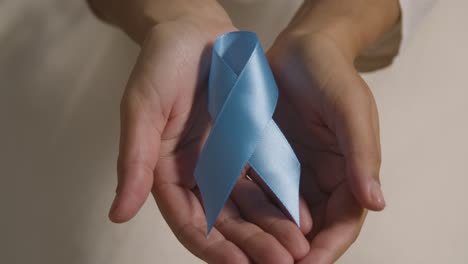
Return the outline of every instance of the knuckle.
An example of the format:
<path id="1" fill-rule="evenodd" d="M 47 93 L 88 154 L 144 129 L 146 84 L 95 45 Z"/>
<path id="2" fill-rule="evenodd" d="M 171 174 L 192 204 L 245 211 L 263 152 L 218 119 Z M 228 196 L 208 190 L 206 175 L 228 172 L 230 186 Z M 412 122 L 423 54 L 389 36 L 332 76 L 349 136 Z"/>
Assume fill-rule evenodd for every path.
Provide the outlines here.
<path id="1" fill-rule="evenodd" d="M 147 161 L 142 158 L 130 158 L 126 157 L 123 155 L 119 155 L 117 165 L 117 172 L 120 178 L 125 176 L 131 172 L 140 172 L 144 175 L 152 174 L 153 173 L 153 169 Z"/>

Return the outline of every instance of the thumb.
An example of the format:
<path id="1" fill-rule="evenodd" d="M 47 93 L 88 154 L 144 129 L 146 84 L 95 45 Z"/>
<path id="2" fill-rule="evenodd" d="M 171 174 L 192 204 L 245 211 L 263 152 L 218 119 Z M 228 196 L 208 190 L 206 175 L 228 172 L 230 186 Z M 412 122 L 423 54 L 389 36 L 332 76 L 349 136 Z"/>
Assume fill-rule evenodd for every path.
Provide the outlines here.
<path id="1" fill-rule="evenodd" d="M 335 132 L 337 136 L 340 147 L 345 155 L 346 165 L 346 176 L 350 184 L 353 194 L 363 207 L 372 210 L 379 211 L 384 209 L 385 205 L 384 197 L 381 189 L 379 175 L 381 160 L 381 156 L 378 113 L 374 98 L 370 90 L 367 85 L 357 73 L 351 75 L 347 81 L 347 87 L 353 85 L 352 89 L 343 89 L 337 97 L 335 101 Z"/>
<path id="2" fill-rule="evenodd" d="M 117 223 L 125 222 L 134 217 L 146 200 L 152 188 L 154 176 L 154 170 L 158 160 L 161 141 L 161 134 L 165 126 L 167 120 L 162 112 L 159 98 L 154 98 L 155 94 L 149 96 L 143 92 L 144 88 L 144 78 L 131 78 L 126 91 L 121 103 L 121 129 L 119 155 L 117 167 L 118 179 L 118 184 L 115 197 L 109 213 L 110 220 Z M 134 70 L 135 75 L 141 74 L 139 72 Z"/>

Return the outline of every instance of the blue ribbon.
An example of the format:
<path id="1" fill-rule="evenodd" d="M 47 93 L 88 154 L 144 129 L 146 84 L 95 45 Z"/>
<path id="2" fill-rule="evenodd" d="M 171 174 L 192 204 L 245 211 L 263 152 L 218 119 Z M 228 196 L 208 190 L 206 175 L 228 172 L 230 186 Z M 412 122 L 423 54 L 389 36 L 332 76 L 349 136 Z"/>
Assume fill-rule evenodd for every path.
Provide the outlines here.
<path id="1" fill-rule="evenodd" d="M 299 194 L 300 164 L 288 142 L 272 118 L 278 99 L 278 89 L 262 48 L 255 33 L 239 31 L 224 34 L 215 41 L 213 49 L 212 61 L 209 79 L 208 104 L 209 113 L 215 121 L 199 159 L 194 174 L 201 193 L 206 215 L 208 232 L 209 233 L 243 169 L 248 163 L 275 196 L 286 213 L 299 225 Z"/>

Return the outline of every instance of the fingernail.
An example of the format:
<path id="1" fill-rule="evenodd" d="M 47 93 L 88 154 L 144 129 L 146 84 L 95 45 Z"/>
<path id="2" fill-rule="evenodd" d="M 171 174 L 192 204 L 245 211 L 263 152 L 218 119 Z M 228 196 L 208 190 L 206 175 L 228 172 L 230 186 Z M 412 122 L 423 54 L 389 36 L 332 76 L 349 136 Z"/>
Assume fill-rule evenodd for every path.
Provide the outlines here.
<path id="1" fill-rule="evenodd" d="M 379 207 L 383 208 L 387 205 L 386 204 L 381 188 L 380 184 L 378 182 L 374 181 L 375 182 L 372 182 L 370 191 L 371 197 L 374 203 L 378 205 Z"/>

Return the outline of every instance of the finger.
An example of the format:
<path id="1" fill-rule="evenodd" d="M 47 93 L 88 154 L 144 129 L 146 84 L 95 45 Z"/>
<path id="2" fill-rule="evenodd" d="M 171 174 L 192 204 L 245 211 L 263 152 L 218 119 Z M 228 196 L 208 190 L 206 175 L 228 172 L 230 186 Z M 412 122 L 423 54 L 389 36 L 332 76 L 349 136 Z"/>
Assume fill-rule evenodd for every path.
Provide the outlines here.
<path id="1" fill-rule="evenodd" d="M 249 167 L 246 172 L 247 177 L 239 178 L 242 180 L 247 180 L 254 184 L 248 186 L 252 188 L 256 188 L 254 194 L 257 194 L 257 198 L 262 201 L 268 201 L 270 205 L 274 207 L 276 211 L 281 213 L 280 215 L 285 217 L 288 213 L 283 210 L 287 210 L 279 204 L 279 202 L 277 198 L 263 181 L 261 177 L 251 168 Z M 306 234 L 310 232 L 312 228 L 312 218 L 307 204 L 304 200 L 300 193 L 299 195 L 299 228 L 302 233 Z M 251 195 L 248 190 L 245 195 L 244 199 L 250 195 Z M 240 181 L 238 182 L 242 184 L 246 182 Z"/>
<path id="2" fill-rule="evenodd" d="M 311 263 L 318 264 L 322 264 L 334 263 L 351 245 L 357 238 L 366 216 L 366 212 L 358 203 L 354 198 L 346 183 L 342 183 L 332 195 L 327 206 L 326 211 L 323 229 L 312 239 L 310 247 L 310 251 L 305 258 L 298 263 L 304 264 Z"/>
<path id="3" fill-rule="evenodd" d="M 312 220 L 309 212 L 304 202 L 301 203 L 300 219 L 301 229 L 293 222 L 284 215 L 278 207 L 274 205 L 257 184 L 245 178 L 241 178 L 236 185 L 232 193 L 232 198 L 239 210 L 243 218 L 257 225 L 266 232 L 274 236 L 289 252 L 296 261 L 302 258 L 309 252 L 309 244 L 301 230 L 308 233 L 312 226 Z"/>
<path id="4" fill-rule="evenodd" d="M 153 188 L 153 194 L 162 214 L 177 238 L 188 250 L 201 259 L 209 263 L 230 263 L 235 264 L 240 263 L 242 264 L 250 262 L 246 254 L 233 243 L 229 241 L 214 227 L 208 237 L 206 235 L 207 226 L 203 209 L 199 201 L 193 192 L 187 189 L 174 184 L 167 183 L 158 185 Z"/>
<path id="5" fill-rule="evenodd" d="M 353 193 L 362 206 L 371 210 L 382 210 L 385 206 L 385 201 L 381 189 L 379 177 L 379 173 L 381 161 L 381 156 L 377 108 L 372 94 L 366 84 L 357 74 L 352 74 L 346 85 L 355 84 L 353 89 L 343 89 L 335 101 L 335 115 L 334 126 L 340 147 L 343 151 L 346 162 L 346 174 L 351 186 Z"/>
<path id="6" fill-rule="evenodd" d="M 238 210 L 233 202 L 229 199 L 219 216 L 218 220 L 215 226 L 227 239 L 231 241 L 244 251 L 255 263 L 262 263 L 281 264 L 294 263 L 293 258 L 285 248 L 271 235 L 263 231 L 261 228 L 254 224 L 245 221 L 240 215 Z"/>
<path id="7" fill-rule="evenodd" d="M 141 67 L 144 67 L 137 63 L 127 86 L 126 92 L 121 103 L 121 126 L 120 145 L 118 163 L 118 185 L 115 198 L 109 214 L 110 219 L 115 222 L 125 222 L 132 218 L 138 211 L 146 200 L 151 190 L 153 179 L 153 174 L 158 158 L 161 141 L 161 132 L 164 128 L 167 120 L 163 110 L 163 106 L 159 103 L 163 101 L 155 91 L 149 92 L 153 87 L 149 88 L 146 80 L 144 76 L 145 72 Z"/>
<path id="8" fill-rule="evenodd" d="M 153 173 L 157 160 L 160 142 L 160 132 L 153 126 L 153 122 L 149 116 L 144 102 L 140 102 L 135 95 L 130 95 L 122 101 L 121 122 L 121 133 L 120 148 L 118 162 L 118 185 L 115 198 L 109 214 L 110 219 L 115 222 L 125 222 L 132 218 L 137 212 L 146 200 L 151 188 L 153 180 Z M 163 122 L 161 117 L 161 124 Z"/>
<path id="9" fill-rule="evenodd" d="M 313 220 L 312 215 L 307 204 L 302 195 L 300 195 L 299 200 L 300 220 L 300 224 L 299 228 L 301 232 L 305 235 L 312 231 L 313 224 Z"/>
<path id="10" fill-rule="evenodd" d="M 302 169 L 302 173 L 300 185 L 300 191 L 304 200 L 309 208 L 313 221 L 313 226 L 311 231 L 306 236 L 307 239 L 310 240 L 317 234 L 317 232 L 323 228 L 323 224 L 326 206 L 327 202 L 329 198 L 329 194 L 323 191 L 323 189 L 319 186 L 317 178 L 316 170 L 315 170 L 308 166 L 304 166 Z"/>

